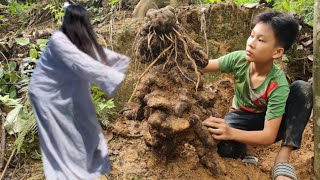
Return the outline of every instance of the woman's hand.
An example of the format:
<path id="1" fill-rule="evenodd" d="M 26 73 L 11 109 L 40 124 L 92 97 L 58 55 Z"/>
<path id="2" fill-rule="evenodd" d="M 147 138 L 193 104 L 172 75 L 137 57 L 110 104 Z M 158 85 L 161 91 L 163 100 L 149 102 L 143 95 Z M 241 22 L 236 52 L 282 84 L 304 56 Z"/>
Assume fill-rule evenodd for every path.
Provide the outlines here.
<path id="1" fill-rule="evenodd" d="M 232 128 L 229 127 L 227 123 L 226 123 L 224 119 L 214 117 L 210 116 L 209 118 L 204 121 L 203 120 L 203 125 L 205 125 L 208 129 L 211 134 L 212 132 L 212 136 L 214 139 L 221 140 L 232 140 Z"/>

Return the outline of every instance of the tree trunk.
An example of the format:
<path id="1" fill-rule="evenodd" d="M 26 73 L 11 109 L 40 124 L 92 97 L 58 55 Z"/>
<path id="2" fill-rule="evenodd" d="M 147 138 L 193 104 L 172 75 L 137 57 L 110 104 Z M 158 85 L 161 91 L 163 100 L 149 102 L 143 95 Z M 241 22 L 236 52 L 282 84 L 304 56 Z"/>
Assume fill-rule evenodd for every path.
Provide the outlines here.
<path id="1" fill-rule="evenodd" d="M 313 89 L 314 97 L 313 101 L 314 107 L 313 105 L 314 133 L 314 149 L 315 153 L 314 160 L 314 170 L 316 179 L 320 179 L 320 53 L 319 49 L 320 43 L 320 0 L 315 0 L 314 11 L 314 18 L 313 37 L 314 41 L 313 42 L 313 51 L 314 55 L 313 68 Z"/>

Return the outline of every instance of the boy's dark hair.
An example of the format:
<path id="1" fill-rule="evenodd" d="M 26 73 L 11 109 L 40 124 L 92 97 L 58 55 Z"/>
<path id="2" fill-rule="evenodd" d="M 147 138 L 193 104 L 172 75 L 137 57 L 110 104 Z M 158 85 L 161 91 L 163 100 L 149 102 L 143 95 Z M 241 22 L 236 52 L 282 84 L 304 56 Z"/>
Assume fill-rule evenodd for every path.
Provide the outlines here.
<path id="1" fill-rule="evenodd" d="M 297 38 L 297 37 L 299 33 L 299 23 L 295 20 L 293 16 L 285 15 L 279 12 L 268 11 L 258 14 L 255 19 L 254 24 L 255 25 L 259 23 L 264 23 L 270 25 L 275 35 L 276 40 L 277 44 L 283 47 L 286 52 L 290 48 Z"/>

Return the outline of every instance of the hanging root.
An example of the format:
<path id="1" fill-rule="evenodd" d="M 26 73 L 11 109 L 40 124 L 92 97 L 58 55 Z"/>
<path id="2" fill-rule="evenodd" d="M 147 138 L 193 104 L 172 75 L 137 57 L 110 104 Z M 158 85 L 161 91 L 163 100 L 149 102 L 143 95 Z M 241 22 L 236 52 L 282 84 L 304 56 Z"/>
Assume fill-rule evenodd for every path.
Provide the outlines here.
<path id="1" fill-rule="evenodd" d="M 136 84 L 132 94 L 128 102 L 132 102 L 130 101 L 132 100 L 135 93 L 138 85 L 142 78 L 153 66 L 164 54 L 172 48 L 172 44 L 168 47 L 161 53 L 160 54 L 146 69 L 139 78 Z"/>
<path id="2" fill-rule="evenodd" d="M 174 62 L 182 76 L 189 81 L 195 84 L 195 90 L 198 90 L 201 79 L 201 74 L 199 71 L 198 66 L 204 68 L 207 64 L 208 59 L 206 54 L 202 51 L 201 47 L 190 39 L 183 27 L 177 24 L 176 17 L 174 13 L 174 9 L 170 7 L 167 7 L 159 10 L 149 10 L 147 14 L 149 20 L 145 27 L 137 34 L 136 43 L 136 54 L 142 63 L 151 63 L 139 78 L 137 83 L 131 96 L 129 102 L 131 101 L 136 91 L 137 87 L 142 78 L 151 68 L 157 64 L 163 65 L 162 70 L 168 67 L 169 61 Z M 190 77 L 185 71 L 190 68 L 192 68 L 196 77 Z M 183 67 L 189 63 L 191 67 Z M 166 52 L 170 51 L 170 53 Z"/>
<path id="3" fill-rule="evenodd" d="M 183 42 L 184 47 L 184 51 L 188 58 L 192 63 L 194 67 L 195 72 L 197 76 L 196 91 L 197 91 L 200 81 L 200 74 L 198 70 L 197 66 L 194 59 L 191 57 L 188 46 L 185 40 L 183 39 L 183 35 L 181 35 L 176 29 L 172 29 L 176 32 L 177 36 L 180 40 L 181 41 Z"/>

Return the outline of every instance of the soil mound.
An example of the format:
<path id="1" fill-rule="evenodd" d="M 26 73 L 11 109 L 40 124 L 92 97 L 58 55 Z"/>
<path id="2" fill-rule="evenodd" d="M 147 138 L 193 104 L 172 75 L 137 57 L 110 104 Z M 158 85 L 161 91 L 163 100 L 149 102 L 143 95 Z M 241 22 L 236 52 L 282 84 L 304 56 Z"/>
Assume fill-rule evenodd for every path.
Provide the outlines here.
<path id="1" fill-rule="evenodd" d="M 134 92 L 135 97 L 138 99 L 139 104 L 129 103 L 123 114 L 128 118 L 145 119 L 148 123 L 148 130 L 144 135 L 145 143 L 152 148 L 157 156 L 167 160 L 171 159 L 182 152 L 186 144 L 190 145 L 195 151 L 199 158 L 200 162 L 208 168 L 212 174 L 221 173 L 225 173 L 225 169 L 220 157 L 217 153 L 216 145 L 217 143 L 211 136 L 207 129 L 203 127 L 202 121 L 210 116 L 223 117 L 232 96 L 232 82 L 228 80 L 219 81 L 214 89 L 210 89 L 203 86 L 202 68 L 206 66 L 208 62 L 208 58 L 200 46 L 188 37 L 187 33 L 181 25 L 177 24 L 174 9 L 169 6 L 165 8 L 157 10 L 149 10 L 147 16 L 149 20 L 138 34 L 136 40 L 136 54 L 142 63 L 148 63 L 149 66 L 139 79 Z M 222 93 L 231 93 L 226 96 Z"/>

